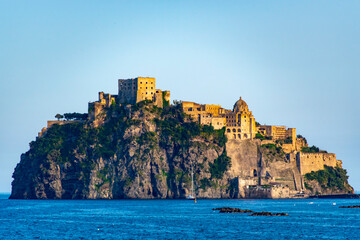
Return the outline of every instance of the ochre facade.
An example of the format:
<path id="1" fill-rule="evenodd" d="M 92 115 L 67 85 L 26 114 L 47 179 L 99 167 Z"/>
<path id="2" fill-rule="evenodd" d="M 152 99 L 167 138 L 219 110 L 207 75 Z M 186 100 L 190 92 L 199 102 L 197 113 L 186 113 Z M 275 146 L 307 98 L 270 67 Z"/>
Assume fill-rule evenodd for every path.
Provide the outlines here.
<path id="1" fill-rule="evenodd" d="M 155 88 L 155 78 L 145 77 L 140 77 L 132 79 L 118 79 L 118 97 L 119 103 L 135 104 L 142 101 L 147 100 L 158 102 L 162 102 L 163 96 L 162 90 Z M 167 101 L 170 101 L 170 92 L 165 90 L 165 94 L 168 99 Z M 159 104 L 159 107 L 162 107 L 162 105 Z"/>
<path id="2" fill-rule="evenodd" d="M 304 175 L 313 171 L 323 170 L 325 165 L 331 167 L 342 167 L 342 164 L 341 160 L 337 160 L 335 154 L 331 153 L 308 153 L 298 152 L 296 156 L 296 160 L 298 168 L 302 175 Z"/>
<path id="3" fill-rule="evenodd" d="M 233 111 L 228 111 L 225 113 L 226 121 L 226 135 L 228 139 L 235 139 L 239 140 L 248 139 L 252 139 L 255 137 L 256 133 L 255 119 L 250 110 L 249 112 L 248 106 L 244 100 L 240 96 L 240 99 L 234 104 Z"/>
<path id="4" fill-rule="evenodd" d="M 185 101 L 181 103 L 181 107 L 184 112 L 192 117 L 192 119 L 200 124 L 205 125 L 210 125 L 214 127 L 214 129 L 220 129 L 226 126 L 226 121 L 224 113 L 225 113 L 225 109 L 221 108 L 221 105 L 197 104 L 199 103 L 197 103 Z"/>

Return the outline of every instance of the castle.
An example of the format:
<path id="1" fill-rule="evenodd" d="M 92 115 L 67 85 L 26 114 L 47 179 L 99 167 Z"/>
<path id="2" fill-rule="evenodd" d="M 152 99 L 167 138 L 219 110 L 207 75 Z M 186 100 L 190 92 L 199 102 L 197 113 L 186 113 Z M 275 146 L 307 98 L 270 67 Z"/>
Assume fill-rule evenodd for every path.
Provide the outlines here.
<path id="1" fill-rule="evenodd" d="M 224 129 L 228 142 L 227 147 L 234 146 L 235 151 L 240 151 L 237 144 L 244 141 L 257 142 L 260 147 L 264 145 L 271 144 L 281 147 L 290 163 L 298 170 L 301 177 L 310 172 L 324 169 L 325 165 L 333 167 L 341 167 L 341 161 L 336 159 L 336 155 L 331 153 L 306 153 L 301 151 L 303 147 L 308 146 L 304 139 L 296 136 L 296 129 L 283 126 L 263 125 L 257 123 L 246 102 L 241 98 L 235 102 L 232 110 L 223 108 L 219 105 L 199 104 L 194 102 L 184 101 L 180 102 L 180 106 L 184 113 L 188 114 L 193 120 L 203 125 L 209 125 L 216 129 Z M 88 103 L 88 121 L 95 127 L 99 126 L 104 120 L 102 114 L 104 109 L 109 108 L 115 105 L 122 105 L 127 107 L 143 101 L 151 101 L 153 105 L 159 108 L 170 106 L 170 91 L 163 91 L 155 88 L 155 78 L 143 77 L 139 77 L 131 79 L 118 79 L 118 94 L 116 95 L 100 92 L 98 101 Z M 262 184 L 258 180 L 258 172 L 256 163 L 249 172 L 239 174 L 240 169 L 245 169 L 244 165 L 236 170 L 237 164 L 245 164 L 243 163 L 234 163 L 232 168 L 234 176 L 238 176 L 242 175 L 250 180 L 243 180 L 237 184 L 242 185 Z M 302 183 L 292 181 L 282 180 L 285 185 L 296 185 L 294 188 L 299 191 L 304 188 Z M 55 124 L 61 125 L 69 123 L 72 121 L 48 121 L 48 128 Z M 277 184 L 281 180 L 275 180 L 272 176 L 267 176 L 263 183 L 270 184 L 273 179 Z M 46 132 L 46 128 L 43 128 L 39 137 Z M 278 189 L 283 190 L 280 186 Z"/>

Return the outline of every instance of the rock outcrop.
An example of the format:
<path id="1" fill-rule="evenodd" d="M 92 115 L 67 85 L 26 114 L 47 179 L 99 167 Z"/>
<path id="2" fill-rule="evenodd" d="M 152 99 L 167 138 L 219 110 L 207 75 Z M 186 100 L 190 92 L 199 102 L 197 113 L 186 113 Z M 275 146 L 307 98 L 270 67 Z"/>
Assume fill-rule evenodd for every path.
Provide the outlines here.
<path id="1" fill-rule="evenodd" d="M 177 106 L 171 106 L 161 109 L 150 103 L 141 102 L 132 106 L 110 106 L 97 115 L 96 119 L 59 125 L 53 125 L 36 140 L 30 143 L 30 150 L 21 155 L 21 160 L 14 171 L 11 198 L 30 199 L 169 199 L 184 198 L 191 194 L 192 174 L 197 198 L 246 198 L 251 197 L 282 198 L 291 197 L 290 192 L 300 192 L 303 188 L 303 180 L 296 165 L 295 156 L 284 153 L 281 148 L 271 144 L 262 144 L 260 140 L 227 141 L 224 133 L 225 129 L 215 130 L 210 126 L 197 124 Z M 261 184 L 263 188 L 248 188 Z"/>
<path id="2" fill-rule="evenodd" d="M 226 172 L 230 164 L 230 159 L 226 156 L 225 147 L 226 138 L 221 130 L 215 131 L 207 125 L 205 128 L 193 122 L 176 107 L 170 107 L 164 110 L 148 105 L 137 104 L 130 109 L 120 107 L 108 110 L 101 115 L 103 122 L 100 127 L 92 127 L 92 122 L 87 122 L 53 126 L 41 137 L 30 144 L 30 150 L 21 156 L 21 161 L 17 166 L 13 175 L 12 191 L 11 198 L 42 199 L 112 199 L 135 198 L 145 199 L 162 198 L 184 198 L 191 193 L 191 172 L 193 168 L 194 180 L 197 187 L 197 196 L 204 198 L 230 198 L 229 178 Z"/>

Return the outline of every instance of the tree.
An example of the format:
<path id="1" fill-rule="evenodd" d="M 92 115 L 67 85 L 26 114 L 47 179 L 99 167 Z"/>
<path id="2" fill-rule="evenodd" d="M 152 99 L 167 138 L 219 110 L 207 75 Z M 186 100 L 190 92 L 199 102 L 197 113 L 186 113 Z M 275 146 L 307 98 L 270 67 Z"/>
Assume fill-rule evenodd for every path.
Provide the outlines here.
<path id="1" fill-rule="evenodd" d="M 66 120 L 86 120 L 88 116 L 88 114 L 84 113 L 84 114 L 73 112 L 75 113 L 65 113 L 64 116 Z"/>
<path id="2" fill-rule="evenodd" d="M 64 118 L 64 116 L 58 113 L 59 114 L 54 115 L 56 116 L 54 117 L 58 119 L 58 121 L 63 118 Z"/>

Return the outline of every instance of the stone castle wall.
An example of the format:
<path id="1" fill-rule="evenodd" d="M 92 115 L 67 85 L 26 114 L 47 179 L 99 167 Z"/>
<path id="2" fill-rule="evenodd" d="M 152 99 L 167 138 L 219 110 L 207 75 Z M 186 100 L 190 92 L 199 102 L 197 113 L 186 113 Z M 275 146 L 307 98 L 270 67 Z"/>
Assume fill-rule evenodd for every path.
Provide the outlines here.
<path id="1" fill-rule="evenodd" d="M 340 163 L 336 158 L 336 154 L 330 153 L 308 153 L 298 152 L 296 158 L 297 165 L 302 175 L 304 175 L 313 171 L 323 170 L 325 165 L 332 167 L 337 167 Z"/>

